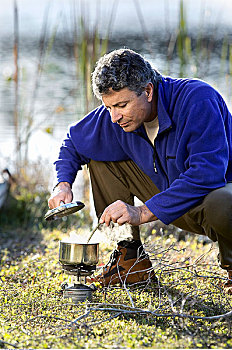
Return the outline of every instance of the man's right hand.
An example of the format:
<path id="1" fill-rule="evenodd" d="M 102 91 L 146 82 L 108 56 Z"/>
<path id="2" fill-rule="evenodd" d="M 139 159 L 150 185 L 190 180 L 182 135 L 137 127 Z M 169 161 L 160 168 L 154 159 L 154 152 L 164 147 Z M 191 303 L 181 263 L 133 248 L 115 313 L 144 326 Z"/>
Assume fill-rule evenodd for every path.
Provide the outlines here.
<path id="1" fill-rule="evenodd" d="M 56 207 L 60 206 L 60 202 L 69 203 L 72 201 L 73 197 L 71 186 L 68 182 L 60 182 L 55 188 L 50 197 L 48 200 L 48 205 L 50 209 L 56 208 Z"/>

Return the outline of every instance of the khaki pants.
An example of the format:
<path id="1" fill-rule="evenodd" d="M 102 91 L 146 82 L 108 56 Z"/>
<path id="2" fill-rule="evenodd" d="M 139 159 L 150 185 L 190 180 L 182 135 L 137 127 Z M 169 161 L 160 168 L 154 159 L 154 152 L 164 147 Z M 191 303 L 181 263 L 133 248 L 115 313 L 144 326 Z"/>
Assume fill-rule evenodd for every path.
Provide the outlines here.
<path id="1" fill-rule="evenodd" d="M 89 164 L 89 168 L 95 207 L 97 216 L 99 216 L 107 206 L 117 200 L 121 200 L 133 206 L 135 196 L 143 202 L 146 201 L 156 194 L 160 192 L 151 180 L 133 161 L 107 162 L 100 162 L 91 160 Z M 198 234 L 207 235 L 213 241 L 218 242 L 219 248 L 219 256 L 222 268 L 232 271 L 232 183 L 228 183 L 225 187 L 219 188 L 209 193 L 200 204 L 194 207 L 181 217 L 172 222 L 173 225 L 187 231 Z M 132 227 L 134 239 L 139 239 L 139 227 Z"/>

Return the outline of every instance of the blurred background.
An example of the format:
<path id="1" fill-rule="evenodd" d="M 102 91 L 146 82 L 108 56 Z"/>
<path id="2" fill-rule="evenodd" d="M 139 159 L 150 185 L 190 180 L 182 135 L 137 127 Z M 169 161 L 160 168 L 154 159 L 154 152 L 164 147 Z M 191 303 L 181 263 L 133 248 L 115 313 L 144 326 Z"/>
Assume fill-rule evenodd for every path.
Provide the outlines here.
<path id="1" fill-rule="evenodd" d="M 0 116 L 0 170 L 7 168 L 13 176 L 12 186 L 14 202 L 14 209 L 20 207 L 25 225 L 31 216 L 31 211 L 24 219 L 24 207 L 33 208 L 32 203 L 37 205 L 33 212 L 40 218 L 47 206 L 47 198 L 53 183 L 53 170 L 52 163 L 56 159 L 60 145 L 70 123 L 74 123 L 99 104 L 92 95 L 90 75 L 98 58 L 103 54 L 117 48 L 126 47 L 133 49 L 145 56 L 164 75 L 170 75 L 174 77 L 193 77 L 207 81 L 220 91 L 231 110 L 232 104 L 232 29 L 231 20 L 232 4 L 231 0 L 57 0 L 42 0 L 38 2 L 29 0 L 0 0 L 0 97 L 1 101 Z M 89 201 L 89 188 L 85 169 L 78 177 L 75 185 L 79 200 Z M 10 223 L 10 211 L 0 217 L 0 224 Z M 8 181 L 4 177 L 2 182 Z"/>

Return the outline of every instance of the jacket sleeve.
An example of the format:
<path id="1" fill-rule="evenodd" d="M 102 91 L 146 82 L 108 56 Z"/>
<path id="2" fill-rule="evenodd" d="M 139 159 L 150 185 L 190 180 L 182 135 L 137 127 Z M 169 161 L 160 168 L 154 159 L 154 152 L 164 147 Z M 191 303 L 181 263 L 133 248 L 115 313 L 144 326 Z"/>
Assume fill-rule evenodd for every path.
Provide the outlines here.
<path id="1" fill-rule="evenodd" d="M 60 183 L 61 182 L 67 182 L 71 184 L 72 185 L 76 177 L 77 171 L 81 169 L 83 165 L 87 164 L 89 161 L 89 159 L 78 153 L 72 141 L 72 138 L 70 137 L 70 133 L 68 133 L 66 138 L 63 142 L 59 152 L 59 156 L 57 160 L 54 163 L 57 176 L 56 180 L 56 184 Z"/>
<path id="2" fill-rule="evenodd" d="M 223 112 L 223 105 L 215 99 L 205 99 L 189 108 L 188 112 L 181 120 L 177 126 L 177 136 L 179 140 L 179 144 L 177 150 L 177 157 L 176 161 L 182 157 L 182 162 L 184 165 L 184 170 L 177 179 L 173 181 L 169 188 L 153 197 L 145 203 L 150 210 L 164 223 L 168 224 L 183 215 L 193 207 L 200 203 L 209 192 L 226 184 L 226 179 L 225 177 L 228 165 L 229 153 L 228 142 L 225 129 L 225 117 L 226 113 Z"/>

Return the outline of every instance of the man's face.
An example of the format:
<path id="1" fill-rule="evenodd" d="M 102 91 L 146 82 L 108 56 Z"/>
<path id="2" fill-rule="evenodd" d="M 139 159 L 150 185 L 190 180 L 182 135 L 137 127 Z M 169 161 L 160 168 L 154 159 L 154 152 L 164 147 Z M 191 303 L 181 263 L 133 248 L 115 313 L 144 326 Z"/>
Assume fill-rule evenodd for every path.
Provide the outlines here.
<path id="1" fill-rule="evenodd" d="M 134 91 L 129 90 L 128 88 L 124 88 L 119 91 L 113 91 L 111 88 L 108 93 L 103 95 L 102 98 L 104 104 L 110 113 L 112 122 L 117 123 L 122 127 L 125 132 L 131 132 L 137 129 L 144 122 L 153 120 L 156 116 L 156 106 L 154 105 L 153 92 L 153 85 L 149 83 L 147 88 L 146 88 L 139 97 Z"/>

